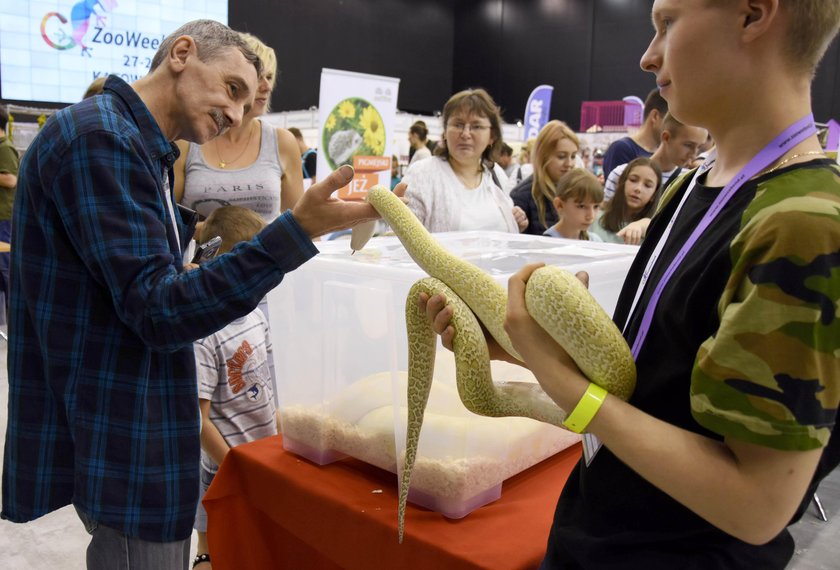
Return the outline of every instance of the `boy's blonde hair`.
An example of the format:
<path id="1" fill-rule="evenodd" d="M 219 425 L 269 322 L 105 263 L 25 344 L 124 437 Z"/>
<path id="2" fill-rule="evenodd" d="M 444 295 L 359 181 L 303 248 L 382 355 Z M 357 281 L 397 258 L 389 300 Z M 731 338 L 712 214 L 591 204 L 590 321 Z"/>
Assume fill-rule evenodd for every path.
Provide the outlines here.
<path id="1" fill-rule="evenodd" d="M 828 46 L 840 28 L 840 2 L 836 0 L 782 0 L 781 4 L 782 8 L 790 13 L 790 19 L 787 52 L 793 63 L 803 65 L 809 72 L 814 73 Z"/>
<path id="2" fill-rule="evenodd" d="M 222 237 L 222 243 L 219 250 L 219 254 L 231 251 L 235 245 L 241 242 L 249 241 L 267 225 L 263 218 L 253 211 L 239 206 L 224 206 L 212 211 L 205 221 L 202 229 L 201 236 L 204 242 L 216 236 Z"/>
<path id="3" fill-rule="evenodd" d="M 555 152 L 558 142 L 564 139 L 570 140 L 579 148 L 580 142 L 574 131 L 565 123 L 559 120 L 551 120 L 540 131 L 535 141 L 532 153 L 533 173 L 533 181 L 531 191 L 532 197 L 537 207 L 539 221 L 545 226 L 545 198 L 549 201 L 556 195 L 556 189 L 555 182 L 550 179 L 547 172 L 547 165 Z"/>
<path id="4" fill-rule="evenodd" d="M 597 203 L 603 202 L 604 196 L 604 192 L 603 187 L 598 178 L 587 169 L 579 168 L 574 168 L 562 176 L 556 185 L 553 196 L 564 201 L 571 199 L 579 201 L 587 201 Z"/>
<path id="5" fill-rule="evenodd" d="M 840 0 L 780 0 L 780 9 L 788 13 L 789 23 L 787 42 L 785 53 L 795 67 L 813 74 L 833 38 L 840 28 Z M 711 5 L 720 6 L 732 0 L 706 0 Z"/>

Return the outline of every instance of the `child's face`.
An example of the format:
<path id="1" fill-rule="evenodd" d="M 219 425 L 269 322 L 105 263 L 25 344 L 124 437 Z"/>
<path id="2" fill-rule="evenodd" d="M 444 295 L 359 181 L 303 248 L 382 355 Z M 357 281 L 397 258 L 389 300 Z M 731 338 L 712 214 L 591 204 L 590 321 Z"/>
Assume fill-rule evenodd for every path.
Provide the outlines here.
<path id="1" fill-rule="evenodd" d="M 736 6 L 737 2 L 723 2 L 708 6 L 705 0 L 655 0 L 652 12 L 655 34 L 640 63 L 643 70 L 654 73 L 661 95 L 669 102 L 669 110 L 685 124 L 704 125 L 709 123 L 708 113 L 716 107 L 709 103 L 732 92 L 732 74 L 738 74 L 737 67 L 739 59 L 733 55 L 743 51 L 738 34 L 743 28 L 743 19 Z"/>
<path id="2" fill-rule="evenodd" d="M 594 202 L 587 199 L 571 198 L 564 200 L 560 198 L 554 198 L 554 204 L 560 217 L 563 227 L 570 231 L 579 232 L 586 231 L 596 219 L 600 208 L 600 202 Z"/>
<path id="3" fill-rule="evenodd" d="M 630 212 L 634 214 L 642 210 L 651 200 L 657 188 L 657 179 L 656 174 L 650 166 L 634 166 L 628 176 L 624 186 L 624 192 L 626 203 Z"/>

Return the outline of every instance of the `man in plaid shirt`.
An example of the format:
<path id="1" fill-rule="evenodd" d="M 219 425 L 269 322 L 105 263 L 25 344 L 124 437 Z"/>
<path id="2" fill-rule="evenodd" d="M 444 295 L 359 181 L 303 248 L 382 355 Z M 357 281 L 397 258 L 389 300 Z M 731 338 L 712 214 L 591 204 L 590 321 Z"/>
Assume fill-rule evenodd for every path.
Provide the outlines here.
<path id="1" fill-rule="evenodd" d="M 171 141 L 179 138 L 203 144 L 240 122 L 255 95 L 260 62 L 232 30 L 216 22 L 204 20 L 187 23 L 162 42 L 147 76 L 130 85 L 110 76 L 103 95 L 84 100 L 53 115 L 26 153 L 21 166 L 13 225 L 15 244 L 12 258 L 9 333 L 9 413 L 3 475 L 3 519 L 27 522 L 72 502 L 92 536 L 87 556 L 88 568 L 186 568 L 199 488 L 199 420 L 193 343 L 251 311 L 284 276 L 318 252 L 310 238 L 377 216 L 369 205 L 332 200 L 329 194 L 350 181 L 353 170 L 346 166 L 312 188 L 291 213 L 287 211 L 251 241 L 193 271 L 185 272 L 182 250 L 191 237 L 171 197 L 172 165 L 179 153 Z"/>

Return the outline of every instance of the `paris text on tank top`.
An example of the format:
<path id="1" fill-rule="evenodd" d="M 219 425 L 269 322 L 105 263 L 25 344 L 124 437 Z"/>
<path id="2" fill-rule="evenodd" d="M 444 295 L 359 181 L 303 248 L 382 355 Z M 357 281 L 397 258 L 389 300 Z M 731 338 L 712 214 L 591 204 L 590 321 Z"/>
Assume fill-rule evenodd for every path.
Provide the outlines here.
<path id="1" fill-rule="evenodd" d="M 276 218 L 280 211 L 282 167 L 279 162 L 276 129 L 264 122 L 260 121 L 261 129 L 260 149 L 256 161 L 247 167 L 236 169 L 218 169 L 211 166 L 205 161 L 199 145 L 190 143 L 185 168 L 185 178 L 184 193 L 181 203 L 205 217 L 218 207 L 230 205 L 244 207 L 257 213 L 269 222 Z"/>

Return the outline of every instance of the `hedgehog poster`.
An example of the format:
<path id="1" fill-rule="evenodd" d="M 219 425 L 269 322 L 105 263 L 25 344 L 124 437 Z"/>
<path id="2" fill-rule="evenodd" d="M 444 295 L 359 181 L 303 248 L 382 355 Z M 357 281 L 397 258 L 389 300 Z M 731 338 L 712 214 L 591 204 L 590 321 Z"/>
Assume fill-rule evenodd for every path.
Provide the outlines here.
<path id="1" fill-rule="evenodd" d="M 321 74 L 319 105 L 319 129 L 318 172 L 330 172 L 345 164 L 353 165 L 357 173 L 350 185 L 338 191 L 338 196 L 344 199 L 363 199 L 369 188 L 376 184 L 390 185 L 390 164 L 396 120 L 396 104 L 398 95 L 399 79 L 395 78 L 324 68 Z"/>

